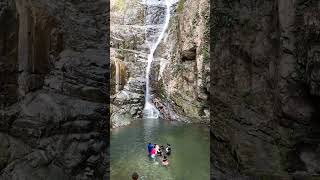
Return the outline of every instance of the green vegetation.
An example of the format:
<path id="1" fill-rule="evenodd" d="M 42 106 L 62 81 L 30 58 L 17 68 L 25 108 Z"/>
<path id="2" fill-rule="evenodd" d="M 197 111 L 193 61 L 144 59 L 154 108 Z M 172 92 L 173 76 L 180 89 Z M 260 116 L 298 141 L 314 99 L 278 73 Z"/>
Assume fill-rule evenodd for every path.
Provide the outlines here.
<path id="1" fill-rule="evenodd" d="M 183 64 L 176 64 L 172 67 L 173 69 L 173 75 L 176 76 L 177 76 L 185 70 L 185 68 Z"/>
<path id="2" fill-rule="evenodd" d="M 126 4 L 125 0 L 116 0 L 115 6 L 118 11 L 123 11 L 125 9 L 126 5 Z"/>
<path id="3" fill-rule="evenodd" d="M 184 8 L 184 3 L 185 5 L 186 0 L 180 0 L 178 5 L 177 10 L 178 13 L 182 13 L 182 12 Z"/>
<path id="4" fill-rule="evenodd" d="M 209 63 L 210 54 L 209 49 L 209 45 L 207 44 L 206 43 L 202 50 L 202 52 L 204 59 L 204 63 Z"/>
<path id="5" fill-rule="evenodd" d="M 209 63 L 210 53 L 209 43 L 210 37 L 210 24 L 209 19 L 207 19 L 209 16 L 206 11 L 203 11 L 202 14 L 202 16 L 206 17 L 205 24 L 205 28 L 206 26 L 204 33 L 204 47 L 202 49 L 202 53 L 204 57 L 204 63 Z"/>
<path id="6" fill-rule="evenodd" d="M 199 117 L 199 111 L 200 111 L 202 107 L 200 102 L 196 101 L 191 101 L 186 98 L 184 98 L 181 94 L 177 93 L 176 93 L 170 97 L 175 102 L 176 106 L 177 106 L 187 115 L 195 118 Z"/>
<path id="7" fill-rule="evenodd" d="M 156 90 L 155 92 L 161 100 L 165 101 L 166 100 L 168 96 L 165 89 L 164 84 L 165 83 L 163 79 L 161 79 L 160 82 L 159 82 L 155 85 L 157 86 L 155 90 Z"/>

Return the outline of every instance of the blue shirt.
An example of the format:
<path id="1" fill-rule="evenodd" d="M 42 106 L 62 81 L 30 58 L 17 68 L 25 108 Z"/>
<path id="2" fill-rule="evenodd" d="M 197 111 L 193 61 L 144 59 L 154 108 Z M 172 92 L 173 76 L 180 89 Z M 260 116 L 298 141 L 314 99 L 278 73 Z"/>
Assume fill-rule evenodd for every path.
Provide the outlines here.
<path id="1" fill-rule="evenodd" d="M 150 154 L 153 147 L 153 146 L 150 142 L 148 145 L 148 150 L 149 154 Z"/>

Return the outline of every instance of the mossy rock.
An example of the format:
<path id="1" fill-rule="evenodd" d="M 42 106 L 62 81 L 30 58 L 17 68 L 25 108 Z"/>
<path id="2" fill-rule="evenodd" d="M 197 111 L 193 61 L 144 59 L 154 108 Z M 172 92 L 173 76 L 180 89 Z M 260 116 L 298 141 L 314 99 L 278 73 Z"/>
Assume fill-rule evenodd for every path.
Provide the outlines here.
<path id="1" fill-rule="evenodd" d="M 115 113 L 111 116 L 111 120 L 112 128 L 113 128 L 129 125 L 132 121 L 133 119 L 129 113 Z"/>
<path id="2" fill-rule="evenodd" d="M 181 95 L 176 94 L 171 97 L 174 102 L 182 109 L 187 116 L 194 118 L 200 118 L 199 113 L 201 109 L 201 105 L 200 102 L 194 101 L 191 102 L 184 99 L 183 99 Z"/>
<path id="3" fill-rule="evenodd" d="M 124 11 L 126 7 L 126 0 L 116 0 L 115 2 L 115 6 L 116 10 L 120 11 Z"/>
<path id="4" fill-rule="evenodd" d="M 185 66 L 182 64 L 177 63 L 179 64 L 174 64 L 172 67 L 172 73 L 174 77 L 176 77 L 180 75 L 181 75 L 181 73 L 185 71 Z"/>
<path id="5" fill-rule="evenodd" d="M 177 10 L 178 13 L 182 13 L 183 12 L 186 0 L 180 0 L 178 5 Z"/>

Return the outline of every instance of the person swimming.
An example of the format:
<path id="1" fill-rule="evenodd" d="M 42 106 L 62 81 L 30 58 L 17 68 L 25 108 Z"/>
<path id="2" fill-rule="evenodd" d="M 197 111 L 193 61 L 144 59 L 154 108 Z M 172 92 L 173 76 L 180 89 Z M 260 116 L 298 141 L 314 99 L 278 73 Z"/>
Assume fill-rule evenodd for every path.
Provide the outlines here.
<path id="1" fill-rule="evenodd" d="M 156 149 L 157 152 L 160 148 L 158 144 L 154 144 Z"/>
<path id="2" fill-rule="evenodd" d="M 154 146 L 150 143 L 149 143 L 147 147 L 148 149 L 148 154 L 151 155 L 151 150 L 152 150 Z"/>
<path id="3" fill-rule="evenodd" d="M 154 146 L 151 151 L 151 153 L 150 157 L 153 159 L 157 158 L 156 157 L 156 153 L 157 151 L 156 150 L 156 146 Z"/>
<path id="4" fill-rule="evenodd" d="M 162 165 L 167 166 L 169 165 L 169 160 L 168 162 L 167 156 L 164 156 L 163 160 L 162 161 Z"/>
<path id="5" fill-rule="evenodd" d="M 132 180 L 138 180 L 139 176 L 138 173 L 134 172 L 132 175 Z"/>
<path id="6" fill-rule="evenodd" d="M 170 155 L 171 153 L 171 148 L 170 144 L 167 144 L 167 146 L 165 150 L 166 151 L 166 155 Z"/>
<path id="7" fill-rule="evenodd" d="M 160 147 L 157 151 L 157 155 L 160 156 L 162 156 L 162 149 Z"/>
<path id="8" fill-rule="evenodd" d="M 154 144 L 154 147 L 156 151 L 156 156 L 158 154 L 159 146 L 160 145 Z"/>
<path id="9" fill-rule="evenodd" d="M 162 152 L 163 152 L 161 147 L 164 147 L 162 146 L 156 145 L 157 154 L 158 156 L 162 156 Z"/>

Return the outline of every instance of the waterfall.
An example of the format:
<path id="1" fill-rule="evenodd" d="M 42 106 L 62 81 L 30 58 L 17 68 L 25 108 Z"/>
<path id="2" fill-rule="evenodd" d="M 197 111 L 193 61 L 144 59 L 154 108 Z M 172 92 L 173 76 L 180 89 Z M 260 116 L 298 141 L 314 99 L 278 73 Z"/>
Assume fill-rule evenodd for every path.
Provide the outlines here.
<path id="1" fill-rule="evenodd" d="M 170 19 L 170 10 L 171 2 L 170 4 L 169 0 L 165 0 L 166 8 L 165 18 L 165 22 L 160 34 L 155 43 L 150 45 L 150 52 L 148 55 L 148 63 L 146 69 L 146 85 L 145 98 L 144 117 L 149 118 L 158 118 L 160 113 L 154 105 L 151 98 L 150 91 L 150 75 L 151 65 L 154 59 L 154 54 L 158 46 L 163 38 L 165 34 L 165 32 L 168 27 Z"/>

